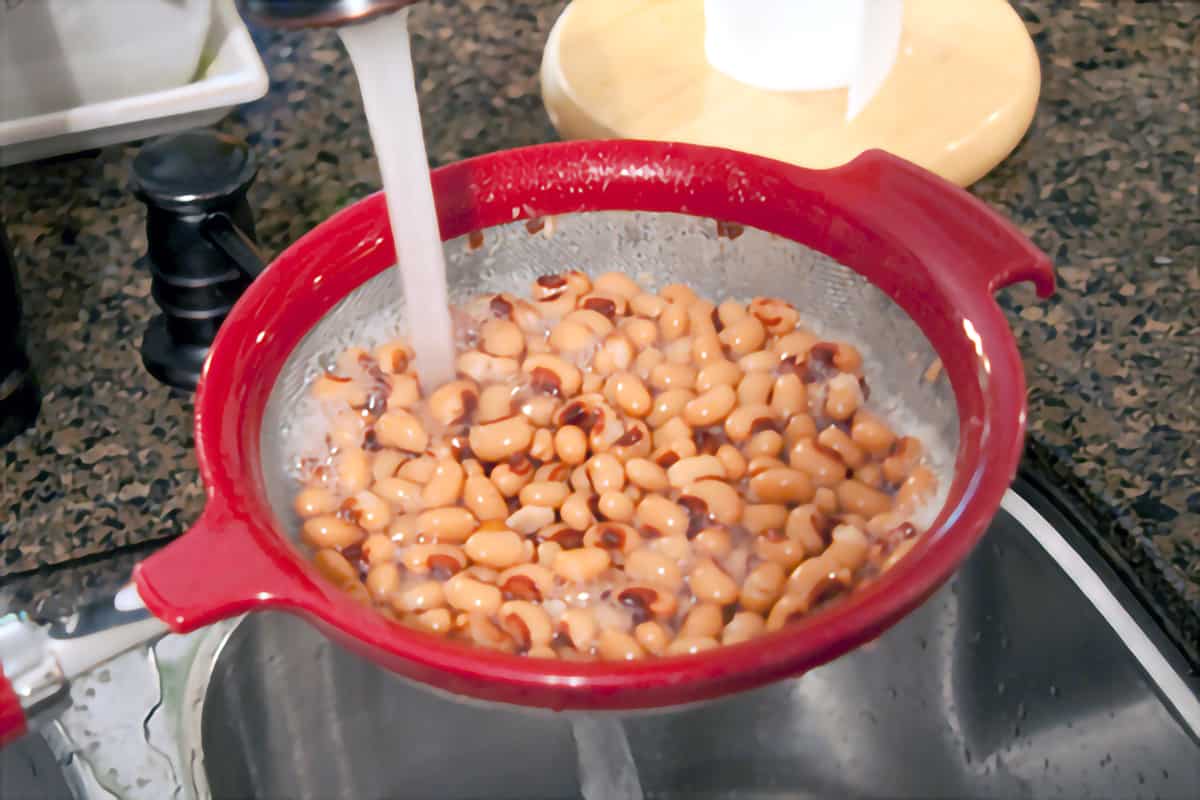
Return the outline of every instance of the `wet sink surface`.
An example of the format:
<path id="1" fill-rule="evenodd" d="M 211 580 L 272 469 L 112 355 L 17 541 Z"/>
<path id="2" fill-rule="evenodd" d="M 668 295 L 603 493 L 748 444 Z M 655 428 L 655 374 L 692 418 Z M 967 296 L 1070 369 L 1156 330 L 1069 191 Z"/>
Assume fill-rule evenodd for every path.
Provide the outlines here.
<path id="1" fill-rule="evenodd" d="M 1189 797 L 1200 782 L 1200 748 L 1160 700 L 1151 681 L 1093 607 L 1029 535 L 1004 513 L 957 577 L 922 608 L 873 644 L 799 679 L 708 705 L 664 715 L 636 716 L 624 722 L 645 792 L 650 798 L 967 797 Z M 202 734 L 209 783 L 215 797 L 378 798 L 567 798 L 580 796 L 571 722 L 562 716 L 494 710 L 457 703 L 412 686 L 343 651 L 298 620 L 267 614 L 249 618 L 232 635 L 218 660 L 204 706 Z"/>
<path id="2" fill-rule="evenodd" d="M 51 749 L 40 736 L 29 735 L 0 751 L 0 797 L 4 800 L 62 800 L 71 798 L 71 792 L 66 779 Z"/>

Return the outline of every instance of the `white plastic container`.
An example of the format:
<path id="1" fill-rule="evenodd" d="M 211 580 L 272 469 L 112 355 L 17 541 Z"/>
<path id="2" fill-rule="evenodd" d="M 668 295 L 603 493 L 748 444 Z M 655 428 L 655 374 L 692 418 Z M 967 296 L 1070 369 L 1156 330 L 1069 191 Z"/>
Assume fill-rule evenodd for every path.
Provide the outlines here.
<path id="1" fill-rule="evenodd" d="M 137 57 L 139 44 L 134 43 L 147 34 L 132 32 L 145 29 L 139 17 L 116 13 L 116 7 L 159 4 L 173 7 L 180 25 L 189 28 L 187 36 L 175 31 L 162 33 L 183 48 L 196 29 L 202 31 L 198 45 L 188 45 L 187 57 L 178 59 L 172 75 L 145 76 L 155 71 L 144 51 L 136 61 L 142 66 L 130 67 L 129 83 L 118 84 L 107 78 L 88 85 L 101 96 L 116 89 L 122 92 L 117 97 L 81 103 L 53 111 L 16 117 L 4 113 L 6 84 L 0 82 L 0 167 L 140 139 L 216 122 L 237 105 L 263 97 L 269 85 L 266 70 L 232 0 L 51 0 L 55 2 L 112 8 L 118 22 L 129 31 L 127 48 Z M 6 51 L 14 33 L 6 27 L 0 34 L 0 48 Z M 31 2 L 42 3 L 46 0 L 21 0 L 14 10 L 21 11 Z M 191 17 L 202 7 L 207 15 L 206 21 Z M 1 15 L 12 1 L 0 0 Z M 0 81 L 8 81 L 7 69 L 0 67 L 5 72 Z M 74 64 L 87 62 L 81 55 Z"/>

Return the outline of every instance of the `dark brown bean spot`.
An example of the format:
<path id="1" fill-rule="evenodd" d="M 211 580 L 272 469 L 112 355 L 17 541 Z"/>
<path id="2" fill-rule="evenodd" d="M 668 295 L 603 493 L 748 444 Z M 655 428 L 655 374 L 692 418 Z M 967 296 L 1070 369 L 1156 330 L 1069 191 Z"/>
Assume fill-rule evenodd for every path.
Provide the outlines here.
<path id="1" fill-rule="evenodd" d="M 702 530 L 709 526 L 710 516 L 707 504 L 703 499 L 693 496 L 683 495 L 676 502 L 688 512 L 689 522 L 687 533 L 687 538 L 692 539 Z"/>
<path id="2" fill-rule="evenodd" d="M 469 445 L 469 432 L 467 428 L 463 427 L 451 433 L 448 438 L 448 443 L 455 458 L 460 462 L 472 458 L 474 454 Z"/>
<path id="3" fill-rule="evenodd" d="M 351 377 L 345 377 L 335 374 L 331 372 L 326 372 L 325 377 L 329 380 L 339 383 L 347 383 L 351 381 Z"/>
<path id="4" fill-rule="evenodd" d="M 812 444 L 815 450 L 824 455 L 832 459 L 836 460 L 839 464 L 842 463 L 842 457 L 837 451 L 813 439 Z"/>
<path id="5" fill-rule="evenodd" d="M 340 549 L 341 554 L 349 561 L 353 564 L 362 560 L 363 556 L 362 543 L 356 543 Z"/>
<path id="6" fill-rule="evenodd" d="M 407 354 L 404 350 L 397 348 L 391 353 L 391 371 L 395 374 L 401 374 L 407 371 L 409 364 L 409 358 Z"/>
<path id="7" fill-rule="evenodd" d="M 577 400 L 570 403 L 560 411 L 558 423 L 560 426 L 573 425 L 590 434 L 592 430 L 601 419 L 603 415 L 596 409 L 591 408 L 582 401 Z"/>
<path id="8" fill-rule="evenodd" d="M 653 526 L 643 525 L 640 530 L 645 536 L 645 538 L 652 539 L 661 538 L 663 533 Z"/>
<path id="9" fill-rule="evenodd" d="M 806 383 L 810 382 L 809 377 L 810 373 L 805 356 L 798 354 L 782 358 L 777 366 L 776 370 L 779 375 L 796 375 L 800 377 L 802 381 Z"/>
<path id="10" fill-rule="evenodd" d="M 569 476 L 571 469 L 568 465 L 561 463 L 557 463 L 549 472 L 544 479 L 553 482 L 560 481 L 565 483 Z"/>
<path id="11" fill-rule="evenodd" d="M 516 642 L 520 651 L 523 652 L 528 650 L 531 644 L 530 632 L 526 623 L 521 617 L 514 613 L 510 613 L 500 621 L 504 629 Z"/>
<path id="12" fill-rule="evenodd" d="M 715 220 L 717 229 L 717 238 L 726 238 L 732 241 L 741 236 L 744 231 L 744 226 L 735 222 L 719 220 Z"/>
<path id="13" fill-rule="evenodd" d="M 716 332 L 719 333 L 724 330 L 724 324 L 720 317 L 719 312 L 715 306 L 710 313 L 710 318 Z"/>
<path id="14" fill-rule="evenodd" d="M 523 475 L 528 474 L 534 470 L 534 466 L 530 457 L 524 453 L 516 453 L 508 458 L 507 463 L 511 471 L 517 475 Z"/>
<path id="15" fill-rule="evenodd" d="M 591 297 L 583 302 L 582 307 L 586 309 L 594 311 L 601 314 L 610 320 L 614 320 L 616 316 L 616 305 L 614 301 L 610 299 L 602 297 Z"/>
<path id="16" fill-rule="evenodd" d="M 626 537 L 624 530 L 616 526 L 604 526 L 599 530 L 598 540 L 598 544 L 605 549 L 623 549 Z"/>
<path id="17" fill-rule="evenodd" d="M 499 587 L 506 600 L 522 600 L 534 602 L 539 602 L 543 599 L 541 593 L 533 579 L 525 575 L 512 575 Z"/>
<path id="18" fill-rule="evenodd" d="M 591 514 L 594 519 L 600 519 L 602 516 L 599 507 L 599 495 L 592 493 L 590 493 L 587 500 L 587 505 Z"/>
<path id="19" fill-rule="evenodd" d="M 707 455 L 714 455 L 718 450 L 722 443 L 721 438 L 717 435 L 710 431 L 705 429 L 697 429 L 693 435 L 694 442 L 697 449 L 698 454 Z"/>
<path id="20" fill-rule="evenodd" d="M 539 217 L 532 217 L 526 221 L 525 226 L 526 229 L 529 234 L 535 234 L 543 230 L 545 226 L 545 222 L 543 218 Z"/>
<path id="21" fill-rule="evenodd" d="M 431 576 L 438 580 L 447 580 L 462 568 L 462 564 L 452 556 L 444 554 L 435 554 L 428 557 L 426 564 L 430 572 Z"/>
<path id="22" fill-rule="evenodd" d="M 502 319 L 511 319 L 513 313 L 514 307 L 512 303 L 501 295 L 498 294 L 493 297 L 489 304 L 489 309 L 494 317 Z"/>
<path id="23" fill-rule="evenodd" d="M 810 518 L 814 529 L 820 537 L 823 543 L 827 546 L 832 542 L 832 532 L 837 524 L 837 520 L 818 511 L 813 511 Z"/>
<path id="24" fill-rule="evenodd" d="M 656 463 L 665 470 L 680 460 L 679 454 L 675 450 L 668 449 L 655 458 L 655 463 Z"/>
<path id="25" fill-rule="evenodd" d="M 383 445 L 378 440 L 377 435 L 373 427 L 368 427 L 364 433 L 362 448 L 368 452 L 374 452 L 382 449 Z"/>
<path id="26" fill-rule="evenodd" d="M 484 243 L 484 236 L 482 231 L 477 230 L 469 232 L 468 236 L 468 249 L 472 251 L 480 249 Z"/>
<path id="27" fill-rule="evenodd" d="M 634 424 L 620 437 L 612 444 L 617 447 L 630 447 L 642 441 L 645 435 L 643 431 L 639 425 Z"/>
<path id="28" fill-rule="evenodd" d="M 773 431 L 778 432 L 780 427 L 779 421 L 769 417 L 760 417 L 752 422 L 750 429 L 751 435 L 766 431 Z"/>
<path id="29" fill-rule="evenodd" d="M 563 287 L 567 285 L 567 280 L 559 274 L 550 274 L 537 277 L 536 284 L 545 289 L 554 289 Z"/>
<path id="30" fill-rule="evenodd" d="M 547 367 L 535 367 L 530 374 L 530 388 L 535 392 L 543 395 L 560 396 L 562 392 L 562 384 L 558 375 Z"/>
<path id="31" fill-rule="evenodd" d="M 818 342 L 811 347 L 808 356 L 810 361 L 815 364 L 825 367 L 833 367 L 838 347 L 835 343 L 825 342 Z"/>
<path id="32" fill-rule="evenodd" d="M 565 550 L 576 549 L 583 546 L 583 532 L 568 528 L 566 528 L 551 535 L 548 540 L 557 544 Z"/>
<path id="33" fill-rule="evenodd" d="M 632 611 L 635 624 L 640 624 L 652 618 L 651 606 L 657 599 L 657 594 L 654 590 L 647 587 L 633 587 L 623 590 L 618 596 L 618 602 Z"/>

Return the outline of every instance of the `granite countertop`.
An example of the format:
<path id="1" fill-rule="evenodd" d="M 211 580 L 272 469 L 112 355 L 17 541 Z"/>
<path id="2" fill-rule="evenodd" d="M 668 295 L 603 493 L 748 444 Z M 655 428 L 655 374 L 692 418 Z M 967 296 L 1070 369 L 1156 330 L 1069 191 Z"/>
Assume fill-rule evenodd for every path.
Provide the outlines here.
<path id="1" fill-rule="evenodd" d="M 1039 302 L 1027 287 L 1011 290 L 1001 299 L 1019 339 L 1030 382 L 1030 427 L 1039 451 L 1059 476 L 1093 497 L 1106 520 L 1102 545 L 1152 598 L 1176 636 L 1195 657 L 1200 636 L 1200 449 L 1192 446 L 1200 431 L 1200 205 L 1196 149 L 1200 74 L 1193 42 L 1200 33 L 1200 6 L 1193 2 L 1023 0 L 1017 4 L 1036 40 L 1045 76 L 1038 116 L 1028 137 L 1008 160 L 973 188 L 978 195 L 1013 218 L 1056 262 L 1061 285 L 1054 299 Z M 0 450 L 0 607 L 34 607 L 49 597 L 57 607 L 115 586 L 155 543 L 185 530 L 204 504 L 192 448 L 190 396 L 158 385 L 141 367 L 138 350 L 142 330 L 154 311 L 149 276 L 134 265 L 146 248 L 143 207 L 124 189 L 134 144 L 67 159 L 0 170 L 0 210 L 13 245 L 27 311 L 31 354 L 46 396 L 38 426 Z M 333 211 L 377 189 L 379 182 L 354 77 L 336 35 L 325 33 L 255 33 L 272 78 L 269 96 L 239 109 L 218 126 L 249 141 L 263 165 L 250 197 L 264 251 L 274 254 Z M 537 77 L 541 48 L 562 2 L 438 1 L 417 6 L 413 13 L 414 46 L 428 153 L 435 164 L 556 137 L 540 104 Z"/>

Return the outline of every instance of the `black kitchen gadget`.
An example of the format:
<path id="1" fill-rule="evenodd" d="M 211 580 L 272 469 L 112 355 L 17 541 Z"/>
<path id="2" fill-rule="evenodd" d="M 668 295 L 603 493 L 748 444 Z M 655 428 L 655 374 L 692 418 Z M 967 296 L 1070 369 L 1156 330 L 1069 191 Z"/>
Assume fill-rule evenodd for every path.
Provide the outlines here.
<path id="1" fill-rule="evenodd" d="M 163 313 L 150 320 L 141 345 L 142 360 L 149 372 L 162 382 L 183 389 L 195 389 L 209 348 L 224 318 L 243 291 L 266 265 L 257 248 L 253 220 L 246 194 L 257 172 L 257 163 L 247 144 L 233 137 L 202 129 L 162 137 L 144 146 L 132 164 L 131 189 L 147 206 L 148 253 L 141 261 L 152 274 L 152 294 Z"/>
<path id="2" fill-rule="evenodd" d="M 3 227 L 0 225 L 0 445 L 4 445 L 36 421 L 40 405 L 40 395 L 26 351 L 22 323 L 22 314 L 16 273 L 11 251 Z"/>

